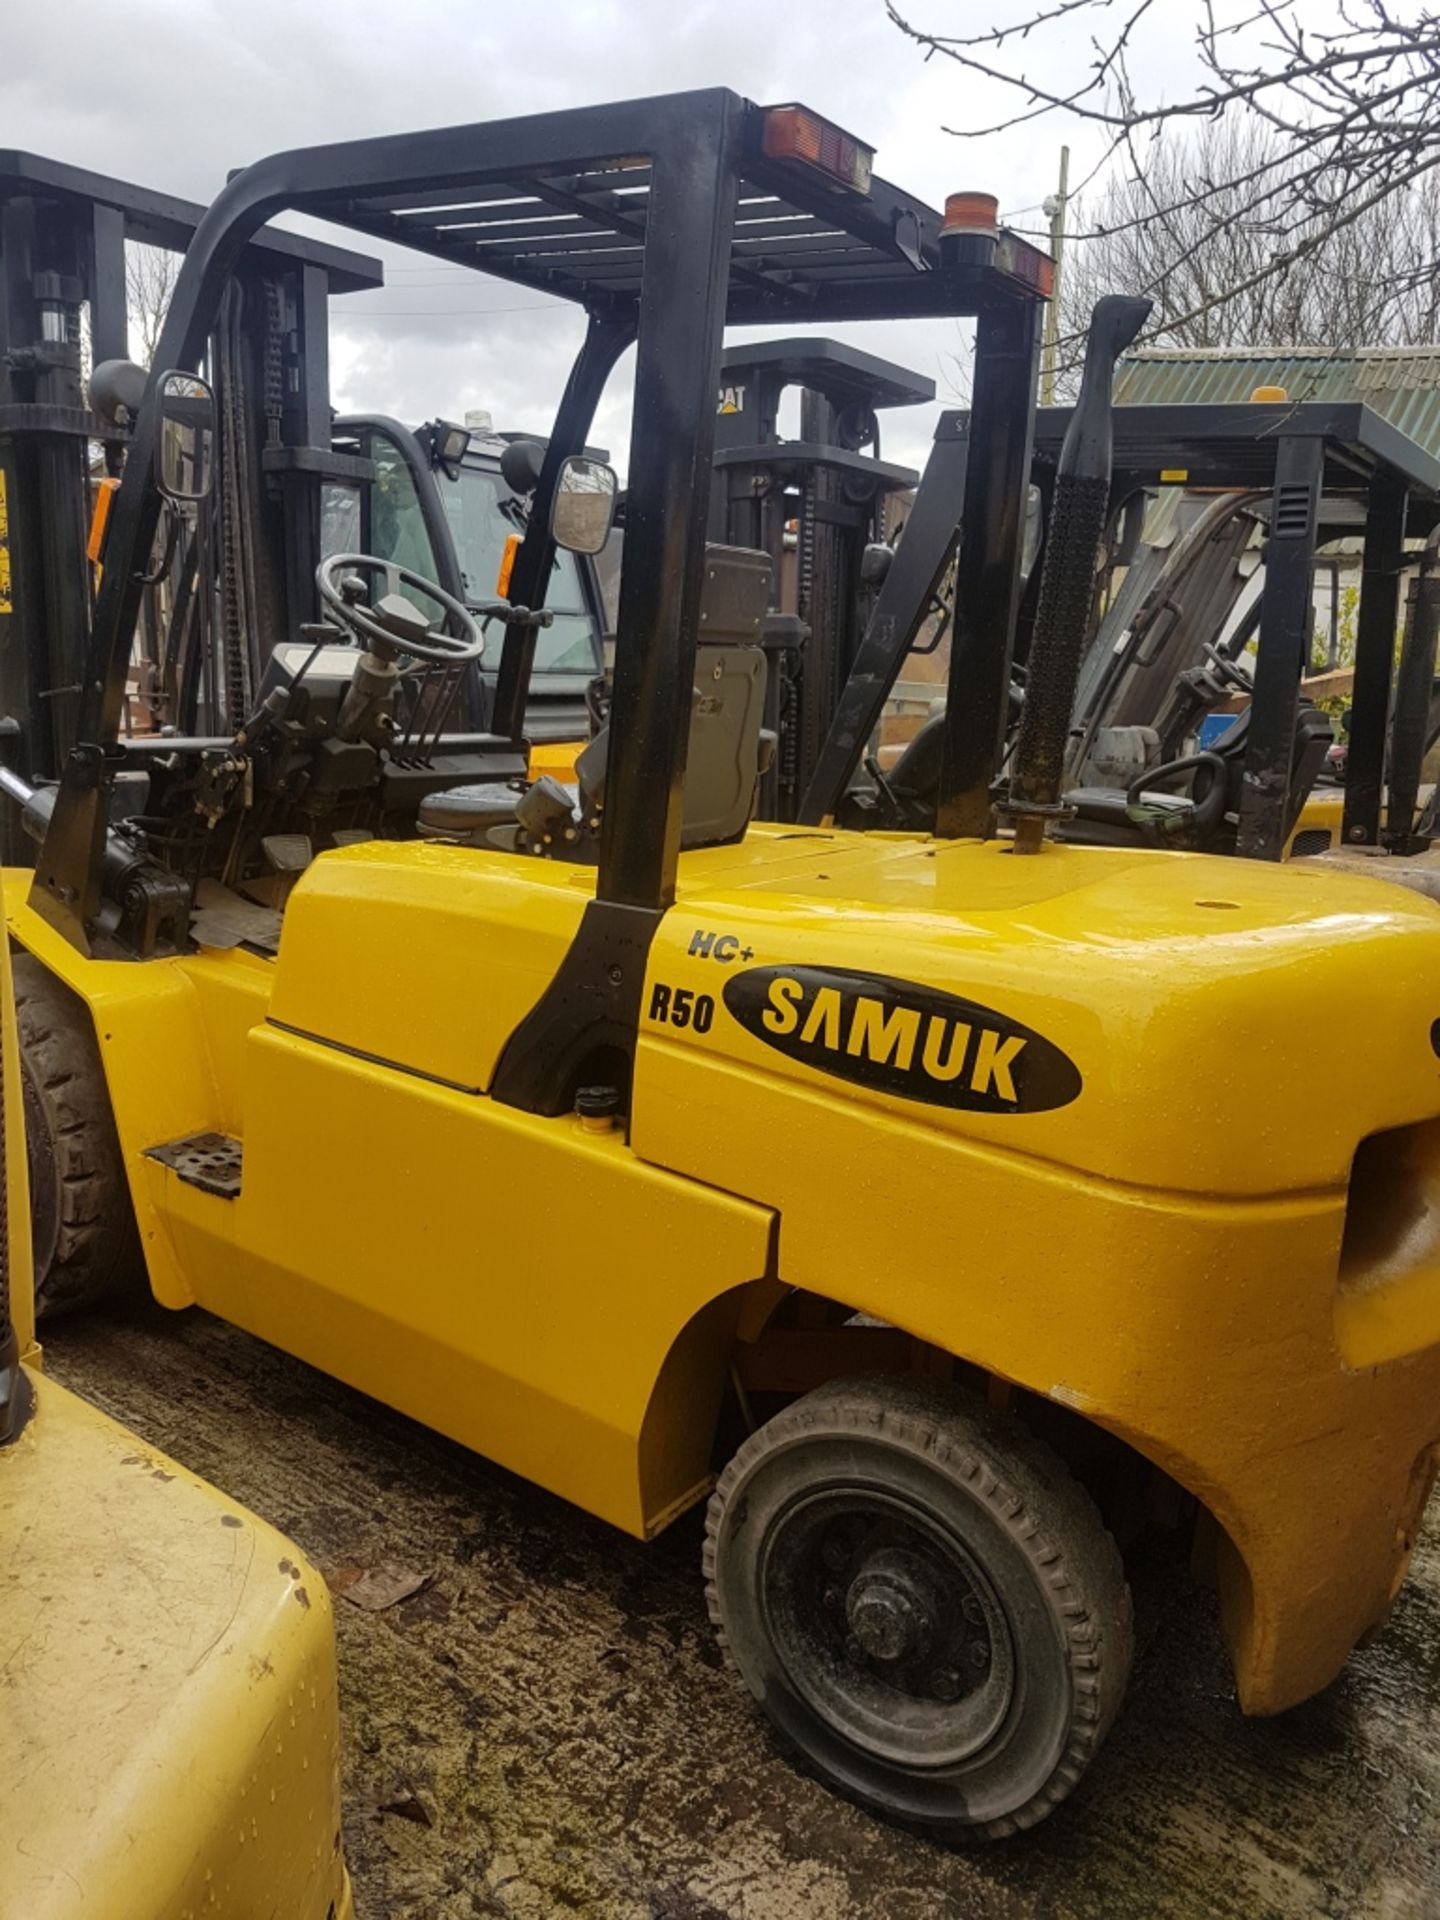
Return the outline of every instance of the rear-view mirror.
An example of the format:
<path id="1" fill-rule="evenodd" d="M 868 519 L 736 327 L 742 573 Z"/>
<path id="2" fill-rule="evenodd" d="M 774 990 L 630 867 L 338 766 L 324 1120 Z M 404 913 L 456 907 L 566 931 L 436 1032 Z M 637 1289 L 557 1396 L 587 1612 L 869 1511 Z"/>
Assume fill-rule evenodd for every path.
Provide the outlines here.
<path id="1" fill-rule="evenodd" d="M 551 530 L 556 543 L 572 552 L 598 554 L 607 543 L 614 517 L 618 484 L 615 470 L 604 462 L 576 454 L 565 459 L 558 478 L 551 518 Z"/>
<path id="2" fill-rule="evenodd" d="M 174 502 L 194 502 L 206 499 L 212 486 L 215 433 L 215 407 L 213 391 L 199 375 L 171 370 L 160 377 L 160 427 L 158 473 L 160 490 Z"/>

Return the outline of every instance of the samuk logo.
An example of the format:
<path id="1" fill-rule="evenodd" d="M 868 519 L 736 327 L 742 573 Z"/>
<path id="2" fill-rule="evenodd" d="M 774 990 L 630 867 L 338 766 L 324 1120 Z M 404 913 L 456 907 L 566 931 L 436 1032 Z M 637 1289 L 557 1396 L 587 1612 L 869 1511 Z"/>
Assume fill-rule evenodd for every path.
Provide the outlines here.
<path id="1" fill-rule="evenodd" d="M 1083 1082 L 1078 1067 L 1060 1048 L 1037 1032 L 981 1004 L 916 983 L 855 970 L 776 966 L 749 969 L 728 979 L 722 992 L 726 1009 L 749 1033 L 788 1057 L 827 1074 L 923 1103 L 986 1113 L 1037 1113 L 1065 1106 L 1079 1095 Z"/>

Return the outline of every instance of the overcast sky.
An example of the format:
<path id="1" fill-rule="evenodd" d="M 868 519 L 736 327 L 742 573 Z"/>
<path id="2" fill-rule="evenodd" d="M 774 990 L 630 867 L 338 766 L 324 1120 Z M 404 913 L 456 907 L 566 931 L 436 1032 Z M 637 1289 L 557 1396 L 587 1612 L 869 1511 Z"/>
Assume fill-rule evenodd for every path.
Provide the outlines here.
<path id="1" fill-rule="evenodd" d="M 54 0 L 9 8 L 0 84 L 0 142 L 202 201 L 213 197 L 230 169 L 288 147 L 725 83 L 760 103 L 799 98 L 877 147 L 877 172 L 935 204 L 960 187 L 993 191 L 1019 226 L 1040 226 L 1039 204 L 1055 186 L 1062 130 L 1045 124 L 978 142 L 957 140 L 941 128 L 993 120 L 1003 103 L 947 60 L 926 63 L 874 0 L 554 0 L 544 5 L 449 0 Z M 332 389 L 336 406 L 386 412 L 414 422 L 486 407 L 500 426 L 546 429 L 580 332 L 575 308 L 392 249 L 383 290 L 336 300 L 332 308 Z M 964 334 L 954 322 L 852 329 L 852 341 L 935 379 L 943 400 L 955 405 Z M 922 463 L 935 409 L 891 415 L 884 436 L 886 457 Z M 593 436 L 624 457 L 628 439 L 628 363 L 614 375 Z M 973 0 L 916 0 L 916 16 L 935 29 L 980 17 Z M 1047 56 L 1056 68 L 1086 58 L 1084 36 L 1053 39 Z M 1184 0 L 1161 0 L 1178 28 L 1191 12 Z M 996 0 L 991 15 L 1015 15 L 1015 0 Z M 333 234 L 370 253 L 365 240 Z"/>

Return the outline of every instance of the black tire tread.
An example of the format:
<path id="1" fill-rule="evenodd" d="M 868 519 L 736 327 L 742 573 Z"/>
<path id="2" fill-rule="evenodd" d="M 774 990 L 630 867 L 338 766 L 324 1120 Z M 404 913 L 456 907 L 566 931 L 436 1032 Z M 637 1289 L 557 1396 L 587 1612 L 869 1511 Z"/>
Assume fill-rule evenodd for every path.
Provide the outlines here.
<path id="1" fill-rule="evenodd" d="M 993 1514 L 1039 1570 L 1065 1620 L 1074 1705 L 1064 1753 L 1042 1789 L 1002 1819 L 932 1830 L 944 1838 L 1002 1839 L 1038 1824 L 1069 1796 L 1098 1752 L 1124 1698 L 1134 1651 L 1133 1605 L 1119 1550 L 1092 1499 L 1055 1452 L 1013 1417 L 993 1411 L 968 1393 L 935 1381 L 882 1376 L 832 1381 L 792 1403 L 745 1440 L 720 1475 L 707 1510 L 702 1562 L 708 1610 L 727 1664 L 744 1686 L 721 1619 L 715 1574 L 716 1544 L 727 1503 L 757 1460 L 815 1431 L 879 1434 L 979 1489 Z M 1049 1526 L 1032 1509 L 1048 1509 Z"/>
<path id="2" fill-rule="evenodd" d="M 54 1253 L 42 1272 L 37 1248 L 36 1311 L 41 1320 L 89 1306 L 138 1279 L 144 1266 L 130 1193 L 93 1022 L 88 1007 L 32 955 L 17 951 L 13 958 L 13 981 L 23 1065 L 29 1090 L 42 1106 L 52 1146 L 59 1220 Z"/>

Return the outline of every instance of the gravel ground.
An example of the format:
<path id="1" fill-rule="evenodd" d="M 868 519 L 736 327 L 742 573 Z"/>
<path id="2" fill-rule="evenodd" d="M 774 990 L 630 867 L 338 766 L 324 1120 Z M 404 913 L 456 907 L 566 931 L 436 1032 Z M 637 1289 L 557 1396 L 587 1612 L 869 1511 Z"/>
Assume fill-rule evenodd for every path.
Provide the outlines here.
<path id="1" fill-rule="evenodd" d="M 336 1584 L 382 1562 L 434 1576 L 421 1592 L 379 1613 L 338 1605 L 347 1846 L 361 1920 L 537 1920 L 557 1914 L 611 1920 L 1242 1920 L 1413 1920 L 1440 1915 L 1440 1535 L 1435 1513 L 1391 1625 L 1326 1695 L 1278 1721 L 1246 1723 L 1236 1711 L 1209 1598 L 1168 1565 L 1139 1570 L 1140 1649 L 1129 1704 L 1081 1793 L 1036 1833 L 995 1847 L 950 1850 L 880 1824 L 792 1770 L 720 1667 L 700 1592 L 698 1516 L 647 1548 L 200 1311 L 177 1316 L 151 1307 L 46 1331 L 50 1371 L 292 1535 Z"/>

